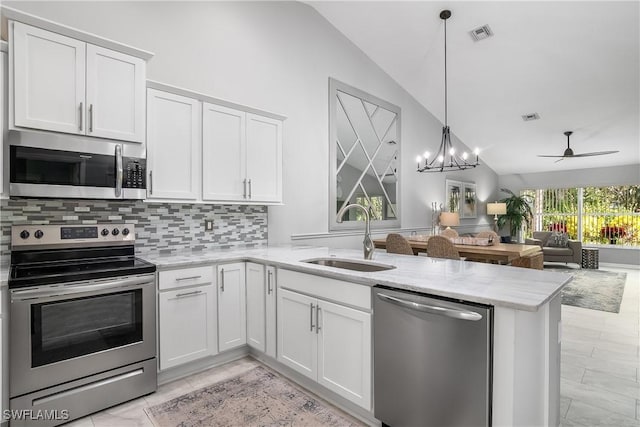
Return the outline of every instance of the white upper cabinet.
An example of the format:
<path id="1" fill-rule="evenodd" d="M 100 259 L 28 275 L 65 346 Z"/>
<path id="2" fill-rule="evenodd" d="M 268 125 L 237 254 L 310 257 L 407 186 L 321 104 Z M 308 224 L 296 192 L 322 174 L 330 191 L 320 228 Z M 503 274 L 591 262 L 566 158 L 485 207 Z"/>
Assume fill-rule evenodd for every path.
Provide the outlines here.
<path id="1" fill-rule="evenodd" d="M 277 202 L 282 201 L 282 121 L 277 120 L 253 114 L 247 114 L 246 127 L 246 173 L 248 184 L 248 199 L 267 202 Z"/>
<path id="2" fill-rule="evenodd" d="M 64 36 L 20 23 L 14 21 L 12 46 L 13 66 L 13 99 L 14 125 L 16 126 L 79 134 L 85 134 L 85 65 L 86 43 Z"/>
<path id="3" fill-rule="evenodd" d="M 254 203 L 278 203 L 282 201 L 282 121 L 218 105 L 204 103 L 203 111 L 203 199 L 213 201 L 229 201 Z"/>
<path id="4" fill-rule="evenodd" d="M 86 62 L 86 97 L 88 116 L 87 131 L 89 135 L 106 138 L 139 142 L 145 142 L 145 86 L 146 64 L 144 60 L 87 43 Z"/>
<path id="5" fill-rule="evenodd" d="M 203 103 L 203 160 L 202 164 L 203 178 L 203 199 L 215 201 L 231 201 L 246 200 L 247 191 L 245 162 L 246 152 L 245 138 L 246 126 L 246 113 L 241 111 L 213 104 Z"/>
<path id="6" fill-rule="evenodd" d="M 147 194 L 150 199 L 166 199 L 195 200 L 199 198 L 200 181 L 199 174 L 199 169 L 201 141 L 201 103 L 194 99 L 153 89 L 147 89 L 147 151 L 148 179 Z"/>
<path id="7" fill-rule="evenodd" d="M 146 64 L 144 60 L 59 34 L 17 22 L 11 22 L 12 32 L 11 46 L 12 64 L 11 78 L 12 82 L 12 127 L 23 127 L 137 142 L 145 142 L 145 82 Z"/>

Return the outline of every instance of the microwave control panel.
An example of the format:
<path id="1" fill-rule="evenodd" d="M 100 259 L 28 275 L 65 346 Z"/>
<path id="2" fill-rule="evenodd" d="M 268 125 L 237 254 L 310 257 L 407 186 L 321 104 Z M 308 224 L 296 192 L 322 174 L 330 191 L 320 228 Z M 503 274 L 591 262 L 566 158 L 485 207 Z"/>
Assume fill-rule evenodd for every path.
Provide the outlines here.
<path id="1" fill-rule="evenodd" d="M 124 175 L 123 184 L 123 188 L 144 189 L 146 188 L 146 160 L 135 158 L 123 158 L 123 169 Z"/>

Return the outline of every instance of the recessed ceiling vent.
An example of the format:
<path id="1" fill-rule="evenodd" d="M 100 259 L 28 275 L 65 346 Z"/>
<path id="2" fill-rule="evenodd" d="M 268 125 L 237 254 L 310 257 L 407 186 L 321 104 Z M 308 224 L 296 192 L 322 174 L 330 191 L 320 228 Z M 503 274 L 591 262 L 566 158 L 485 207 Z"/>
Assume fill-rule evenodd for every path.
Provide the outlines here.
<path id="1" fill-rule="evenodd" d="M 529 121 L 541 119 L 538 113 L 529 113 L 531 114 L 526 114 L 521 116 L 524 121 Z"/>
<path id="2" fill-rule="evenodd" d="M 485 39 L 494 35 L 492 31 L 489 26 L 490 25 L 484 25 L 482 26 L 474 29 L 469 32 L 474 41 L 479 41 Z"/>

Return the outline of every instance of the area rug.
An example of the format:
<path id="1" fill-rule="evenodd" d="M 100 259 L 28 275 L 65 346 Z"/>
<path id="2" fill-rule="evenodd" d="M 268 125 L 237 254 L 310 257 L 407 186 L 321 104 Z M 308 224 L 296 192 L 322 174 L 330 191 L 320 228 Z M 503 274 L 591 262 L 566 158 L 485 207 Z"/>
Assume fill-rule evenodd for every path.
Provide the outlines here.
<path id="1" fill-rule="evenodd" d="M 200 389 L 144 410 L 156 427 L 224 426 L 363 426 L 364 424 L 312 397 L 279 375 L 263 367 L 259 366 L 241 375 Z"/>
<path id="2" fill-rule="evenodd" d="M 620 309 L 620 305 L 623 297 L 626 280 L 626 273 L 619 273 L 587 269 L 571 270 L 560 268 L 545 268 L 545 270 L 560 272 L 573 275 L 573 279 L 562 291 L 562 304 L 614 313 L 619 313 Z"/>

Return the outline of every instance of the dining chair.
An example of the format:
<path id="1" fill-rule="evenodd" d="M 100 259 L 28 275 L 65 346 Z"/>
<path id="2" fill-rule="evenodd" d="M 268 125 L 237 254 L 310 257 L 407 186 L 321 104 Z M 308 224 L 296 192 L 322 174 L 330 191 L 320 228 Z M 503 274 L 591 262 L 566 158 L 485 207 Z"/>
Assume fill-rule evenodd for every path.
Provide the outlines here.
<path id="1" fill-rule="evenodd" d="M 386 247 L 387 253 L 401 254 L 410 255 L 414 255 L 413 249 L 407 239 L 401 235 L 396 233 L 392 233 L 387 235 L 386 240 Z"/>
<path id="2" fill-rule="evenodd" d="M 442 258 L 454 259 L 461 260 L 459 253 L 457 249 L 454 245 L 447 237 L 441 236 L 432 236 L 427 242 L 427 254 L 429 257 Z"/>

